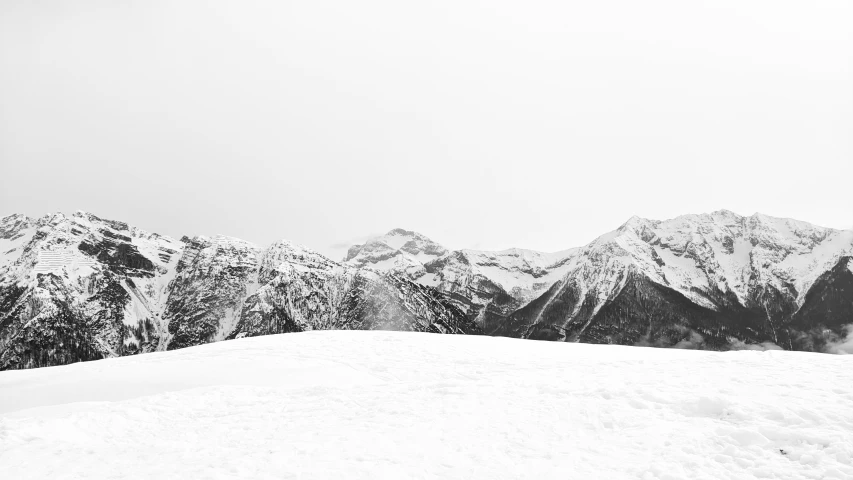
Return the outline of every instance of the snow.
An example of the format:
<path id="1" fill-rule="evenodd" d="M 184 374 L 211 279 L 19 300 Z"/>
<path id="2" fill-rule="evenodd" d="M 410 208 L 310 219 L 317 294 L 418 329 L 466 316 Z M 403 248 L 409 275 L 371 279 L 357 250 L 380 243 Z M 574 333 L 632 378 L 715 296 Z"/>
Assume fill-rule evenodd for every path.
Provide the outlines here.
<path id="1" fill-rule="evenodd" d="M 33 370 L 0 372 L 0 478 L 368 478 L 742 479 L 763 478 L 796 479 L 853 478 L 853 373 L 851 357 L 775 351 L 710 352 L 543 342 L 497 338 L 386 332 L 325 331 L 250 338 L 173 351 Z"/>
<path id="2" fill-rule="evenodd" d="M 665 248 L 655 247 L 657 253 L 664 263 L 661 269 L 665 275 L 670 284 L 678 286 L 682 291 L 693 293 L 693 287 L 708 287 L 708 283 L 707 276 L 698 267 L 695 260 L 684 255 L 677 255 L 670 250 Z M 710 303 L 699 295 L 693 294 L 690 298 L 695 302 L 708 308 L 714 308 L 714 305 Z"/>
<path id="3" fill-rule="evenodd" d="M 853 253 L 853 231 L 836 230 L 815 226 L 805 222 L 756 214 L 747 218 L 727 211 L 719 211 L 711 214 L 685 215 L 662 221 L 641 219 L 634 217 L 618 229 L 600 237 L 582 250 L 591 257 L 603 253 L 630 258 L 649 278 L 676 289 L 696 303 L 709 308 L 716 308 L 701 292 L 713 291 L 712 285 L 722 292 L 731 290 L 745 306 L 748 302 L 751 275 L 756 274 L 760 282 L 771 284 L 778 289 L 791 282 L 798 293 L 796 302 L 801 305 L 809 289 L 820 275 L 835 265 L 841 256 Z M 649 255 L 654 251 L 665 263 L 660 269 Z M 695 261 L 685 256 L 685 252 L 690 252 Z"/>
<path id="4" fill-rule="evenodd" d="M 508 292 L 518 289 L 525 290 L 543 291 L 552 285 L 563 276 L 568 269 L 568 265 L 564 264 L 558 267 L 554 265 L 574 254 L 574 250 L 565 251 L 552 254 L 529 250 L 515 248 L 501 251 L 462 250 L 471 264 L 472 271 L 484 276 L 501 287 Z M 537 278 L 526 271 L 537 270 L 541 275 Z"/>
<path id="5" fill-rule="evenodd" d="M 8 239 L 0 238 L 0 268 L 1 268 L 12 263 L 22 255 L 19 250 L 29 242 L 30 242 L 37 229 L 32 227 L 21 230 L 15 237 Z"/>
<path id="6" fill-rule="evenodd" d="M 799 293 L 798 303 L 802 303 L 807 292 L 817 278 L 836 264 L 842 255 L 853 255 L 853 231 L 849 230 L 831 231 L 823 242 L 815 245 L 813 249 L 790 255 L 776 266 L 779 271 L 785 272 L 793 279 Z"/>
<path id="7" fill-rule="evenodd" d="M 412 257 L 418 262 L 422 264 L 428 263 L 436 259 L 442 257 L 439 255 L 431 254 L 424 252 L 419 252 Z"/>
<path id="8" fill-rule="evenodd" d="M 415 280 L 424 275 L 426 264 L 439 258 L 446 253 L 445 249 L 428 238 L 418 233 L 399 229 L 395 229 L 386 234 L 372 239 L 357 248 L 357 252 L 345 262 L 349 266 L 357 268 L 367 268 L 379 272 L 388 272 L 404 275 L 411 279 Z M 407 246 L 411 247 L 405 251 L 401 248 Z"/>
<path id="9" fill-rule="evenodd" d="M 422 285 L 427 286 L 434 288 L 438 287 L 440 283 L 440 280 L 437 274 L 433 273 L 423 273 L 425 274 L 416 279 L 417 282 Z"/>
<path id="10" fill-rule="evenodd" d="M 407 235 L 392 231 L 387 234 L 379 239 L 393 249 L 398 250 L 404 246 L 408 242 L 414 239 L 414 235 Z"/>
<path id="11" fill-rule="evenodd" d="M 381 272 L 389 271 L 393 271 L 397 268 L 401 266 L 405 266 L 406 264 L 400 262 L 400 258 L 404 255 L 399 253 L 398 255 L 382 260 L 373 263 L 369 265 L 369 268 Z"/>

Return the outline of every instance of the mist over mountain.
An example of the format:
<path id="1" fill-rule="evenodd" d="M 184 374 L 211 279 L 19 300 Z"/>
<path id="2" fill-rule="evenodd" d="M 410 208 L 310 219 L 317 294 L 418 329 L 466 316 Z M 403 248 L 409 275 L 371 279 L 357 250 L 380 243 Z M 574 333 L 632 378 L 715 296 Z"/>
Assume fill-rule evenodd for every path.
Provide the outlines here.
<path id="1" fill-rule="evenodd" d="M 522 249 L 498 251 L 450 250 L 422 234 L 398 228 L 350 248 L 340 262 L 285 240 L 264 247 L 225 236 L 167 237 L 85 212 L 48 214 L 40 218 L 12 215 L 0 219 L 0 369 L 31 368 L 184 347 L 249 336 L 327 329 L 402 330 L 460 334 L 484 334 L 543 340 L 719 350 L 776 348 L 839 353 L 850 351 L 847 335 L 853 320 L 853 231 L 824 228 L 800 221 L 760 215 L 742 216 L 723 210 L 708 214 L 686 215 L 663 221 L 635 217 L 584 246 L 548 253 Z"/>

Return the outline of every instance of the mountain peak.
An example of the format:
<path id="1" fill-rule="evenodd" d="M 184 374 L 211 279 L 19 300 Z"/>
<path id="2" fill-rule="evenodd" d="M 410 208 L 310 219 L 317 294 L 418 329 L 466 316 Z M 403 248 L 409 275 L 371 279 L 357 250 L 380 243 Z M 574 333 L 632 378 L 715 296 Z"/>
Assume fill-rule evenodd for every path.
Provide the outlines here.
<path id="1" fill-rule="evenodd" d="M 404 235 L 412 236 L 419 235 L 421 235 L 419 233 L 412 231 L 406 230 L 402 228 L 396 228 L 391 230 L 385 235 L 395 236 Z"/>
<path id="2" fill-rule="evenodd" d="M 0 221 L 0 239 L 9 239 L 21 235 L 21 231 L 32 226 L 32 219 L 22 214 L 13 214 L 3 217 Z M 4 252 L 0 252 L 1 255 Z"/>
<path id="3" fill-rule="evenodd" d="M 722 218 L 741 220 L 742 216 L 730 210 L 726 209 L 721 209 L 711 213 L 710 216 L 713 218 L 721 217 Z"/>
<path id="4" fill-rule="evenodd" d="M 423 265 L 446 254 L 448 249 L 419 233 L 401 228 L 395 228 L 384 235 L 370 239 L 365 244 L 352 246 L 348 251 L 344 262 L 352 266 L 377 268 L 381 270 L 402 271 L 423 270 Z"/>
<path id="5" fill-rule="evenodd" d="M 652 220 L 647 219 L 634 215 L 621 225 L 615 232 L 623 233 L 629 231 L 638 234 L 647 227 L 653 226 L 656 222 Z"/>
<path id="6" fill-rule="evenodd" d="M 651 220 L 645 219 L 636 215 L 632 215 L 623 225 L 633 225 L 642 224 L 650 221 Z"/>

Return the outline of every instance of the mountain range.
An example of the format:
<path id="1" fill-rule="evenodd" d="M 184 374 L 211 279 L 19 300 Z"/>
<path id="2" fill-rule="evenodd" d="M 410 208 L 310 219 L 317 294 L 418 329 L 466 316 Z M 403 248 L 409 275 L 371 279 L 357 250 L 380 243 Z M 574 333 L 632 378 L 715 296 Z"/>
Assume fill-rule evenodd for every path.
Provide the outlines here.
<path id="1" fill-rule="evenodd" d="M 321 329 L 372 329 L 496 335 L 543 340 L 723 350 L 776 348 L 825 352 L 843 350 L 853 317 L 853 231 L 828 229 L 800 221 L 760 215 L 742 216 L 725 210 L 662 221 L 634 217 L 585 246 L 551 253 L 520 249 L 498 251 L 450 250 L 419 233 L 398 228 L 350 249 L 339 262 L 284 239 L 264 248 L 243 240 L 222 236 L 175 239 L 80 211 L 68 216 L 57 212 L 35 219 L 18 214 L 0 219 L 0 369 L 29 368 L 178 348 L 243 337 Z"/>

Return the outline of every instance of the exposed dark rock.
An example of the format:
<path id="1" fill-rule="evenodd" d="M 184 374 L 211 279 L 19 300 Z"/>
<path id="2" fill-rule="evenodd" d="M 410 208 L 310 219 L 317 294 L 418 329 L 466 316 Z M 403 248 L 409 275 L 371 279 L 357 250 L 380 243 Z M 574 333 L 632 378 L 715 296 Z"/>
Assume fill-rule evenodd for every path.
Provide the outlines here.
<path id="1" fill-rule="evenodd" d="M 111 267 L 114 272 L 127 275 L 145 276 L 149 276 L 153 275 L 154 269 L 154 263 L 139 252 L 136 246 L 130 243 L 118 242 L 111 240 L 105 239 L 97 242 L 84 241 L 79 244 L 79 250 L 95 258 L 102 263 Z"/>

